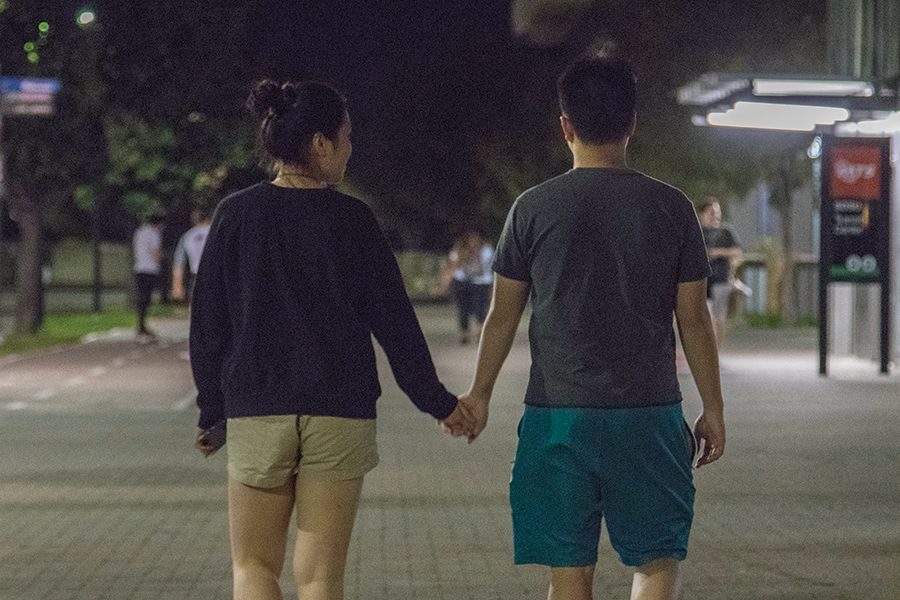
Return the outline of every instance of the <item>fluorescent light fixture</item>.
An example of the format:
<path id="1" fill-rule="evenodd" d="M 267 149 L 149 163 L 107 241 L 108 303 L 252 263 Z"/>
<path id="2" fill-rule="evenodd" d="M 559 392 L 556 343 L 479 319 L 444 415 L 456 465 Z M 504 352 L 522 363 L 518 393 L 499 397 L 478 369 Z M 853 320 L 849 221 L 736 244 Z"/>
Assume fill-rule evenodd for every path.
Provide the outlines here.
<path id="1" fill-rule="evenodd" d="M 703 115 L 692 115 L 691 120 L 693 125 L 698 126 L 704 126 L 708 125 L 707 121 L 707 117 Z"/>
<path id="2" fill-rule="evenodd" d="M 900 111 L 896 112 L 885 112 L 875 113 L 872 119 L 861 121 L 850 121 L 843 123 L 839 123 L 835 128 L 835 134 L 842 136 L 883 136 L 900 134 Z"/>
<path id="3" fill-rule="evenodd" d="M 846 97 L 850 96 L 865 97 L 870 97 L 874 95 L 875 91 L 874 85 L 868 82 L 859 81 L 819 80 L 787 79 L 753 79 L 753 94 L 757 96 L 831 96 Z"/>
<path id="4" fill-rule="evenodd" d="M 857 129 L 858 133 L 872 135 L 879 135 L 900 133 L 900 112 L 895 112 L 883 119 L 864 121 L 860 121 L 857 125 Z"/>
<path id="5" fill-rule="evenodd" d="M 834 124 L 839 121 L 846 121 L 849 117 L 849 112 L 844 108 L 740 101 L 736 103 L 733 108 L 723 112 L 715 112 L 707 115 L 707 122 L 710 126 L 813 132 L 817 126 Z"/>

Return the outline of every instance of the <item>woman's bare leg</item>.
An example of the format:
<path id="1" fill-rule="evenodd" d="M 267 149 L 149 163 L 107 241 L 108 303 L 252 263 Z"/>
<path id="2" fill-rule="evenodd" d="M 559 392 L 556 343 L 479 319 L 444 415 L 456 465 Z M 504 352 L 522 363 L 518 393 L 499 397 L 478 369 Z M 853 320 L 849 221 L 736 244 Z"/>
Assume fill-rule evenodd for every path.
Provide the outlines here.
<path id="1" fill-rule="evenodd" d="M 305 478 L 302 474 L 298 477 L 296 486 L 297 534 L 293 565 L 300 600 L 344 600 L 344 573 L 348 549 L 364 478 L 340 481 L 322 481 L 313 477 Z"/>
<path id="2" fill-rule="evenodd" d="M 282 486 L 275 488 L 259 488 L 248 486 L 229 477 L 229 514 L 235 600 L 283 600 L 278 583 L 284 560 L 287 532 L 294 503 L 294 479 Z"/>

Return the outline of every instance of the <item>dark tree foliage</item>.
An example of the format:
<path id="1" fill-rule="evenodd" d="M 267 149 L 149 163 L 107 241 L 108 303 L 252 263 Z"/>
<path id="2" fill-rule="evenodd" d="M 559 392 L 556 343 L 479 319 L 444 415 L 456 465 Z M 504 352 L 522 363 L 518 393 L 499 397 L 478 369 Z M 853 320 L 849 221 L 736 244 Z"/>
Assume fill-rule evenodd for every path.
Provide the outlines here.
<path id="1" fill-rule="evenodd" d="M 457 229 L 476 223 L 497 234 L 511 202 L 523 189 L 569 168 L 570 158 L 559 131 L 554 82 L 566 63 L 587 50 L 611 50 L 633 61 L 639 75 L 640 115 L 631 153 L 633 166 L 680 186 L 693 197 L 710 192 L 736 197 L 796 141 L 769 133 L 752 137 L 692 127 L 688 110 L 675 104 L 674 89 L 706 71 L 823 72 L 825 4 L 815 0 L 746 2 L 705 0 L 677 3 L 660 0 L 595 2 L 559 47 L 534 47 L 511 32 L 509 2 L 303 0 L 236 3 L 211 0 L 97 0 L 95 24 L 81 29 L 74 21 L 81 4 L 68 0 L 0 0 L 0 67 L 5 74 L 59 77 L 65 87 L 54 119 L 7 119 L 4 143 L 8 156 L 9 201 L 28 240 L 19 255 L 37 256 L 46 230 L 53 235 L 85 234 L 94 216 L 99 216 L 104 235 L 125 239 L 139 214 L 161 211 L 170 215 L 171 232 L 184 228 L 190 205 L 214 203 L 220 196 L 216 187 L 234 170 L 245 172 L 255 164 L 253 123 L 242 104 L 253 81 L 263 77 L 328 80 L 350 97 L 355 146 L 347 188 L 371 202 L 399 244 L 435 249 L 447 245 Z M 19 282 L 33 280 L 34 258 L 21 275 Z M 37 27 L 42 21 L 50 25 L 42 35 Z M 32 60 L 24 46 L 35 43 Z"/>

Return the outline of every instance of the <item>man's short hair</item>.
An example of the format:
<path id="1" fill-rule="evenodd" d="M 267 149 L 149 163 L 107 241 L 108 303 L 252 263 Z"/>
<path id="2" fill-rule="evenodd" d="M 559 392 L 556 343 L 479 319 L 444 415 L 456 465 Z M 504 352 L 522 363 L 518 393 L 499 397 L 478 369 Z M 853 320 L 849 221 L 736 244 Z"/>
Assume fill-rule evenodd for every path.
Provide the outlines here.
<path id="1" fill-rule="evenodd" d="M 629 134 L 634 123 L 636 103 L 636 78 L 631 65 L 626 61 L 618 59 L 589 58 L 577 60 L 568 66 L 557 81 L 557 88 L 561 112 L 570 120 L 578 137 L 588 144 L 600 144 L 620 141 Z"/>

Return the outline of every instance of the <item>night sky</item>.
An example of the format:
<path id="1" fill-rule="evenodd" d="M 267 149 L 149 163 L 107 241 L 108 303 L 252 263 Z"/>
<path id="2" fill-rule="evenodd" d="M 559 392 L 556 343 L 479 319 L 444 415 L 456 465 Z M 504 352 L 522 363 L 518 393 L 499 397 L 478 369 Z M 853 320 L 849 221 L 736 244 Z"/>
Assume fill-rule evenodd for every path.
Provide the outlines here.
<path id="1" fill-rule="evenodd" d="M 674 89 L 705 71 L 754 72 L 824 72 L 824 3 L 820 0 L 696 1 L 598 1 L 579 21 L 562 46 L 537 48 L 512 35 L 509 1 L 286 1 L 262 0 L 257 2 L 100 0 L 94 4 L 102 29 L 110 110 L 125 107 L 156 118 L 179 118 L 190 112 L 239 115 L 251 82 L 262 77 L 326 80 L 335 84 L 349 95 L 354 126 L 354 155 L 347 175 L 355 190 L 368 198 L 388 221 L 402 221 L 422 239 L 444 243 L 454 226 L 484 218 L 486 202 L 498 204 L 496 174 L 485 160 L 514 165 L 523 173 L 513 186 L 528 186 L 566 168 L 568 157 L 557 130 L 554 80 L 564 65 L 592 44 L 610 43 L 635 64 L 639 78 L 639 128 L 632 147 L 634 165 L 687 188 L 696 183 L 705 163 L 697 153 L 710 143 L 736 143 L 725 135 L 715 139 L 690 127 L 688 111 L 674 103 Z M 48 13 L 73 14 L 83 3 L 68 0 L 43 3 Z M 503 205 L 492 215 L 494 228 Z M 716 147 L 713 156 L 729 154 Z"/>

